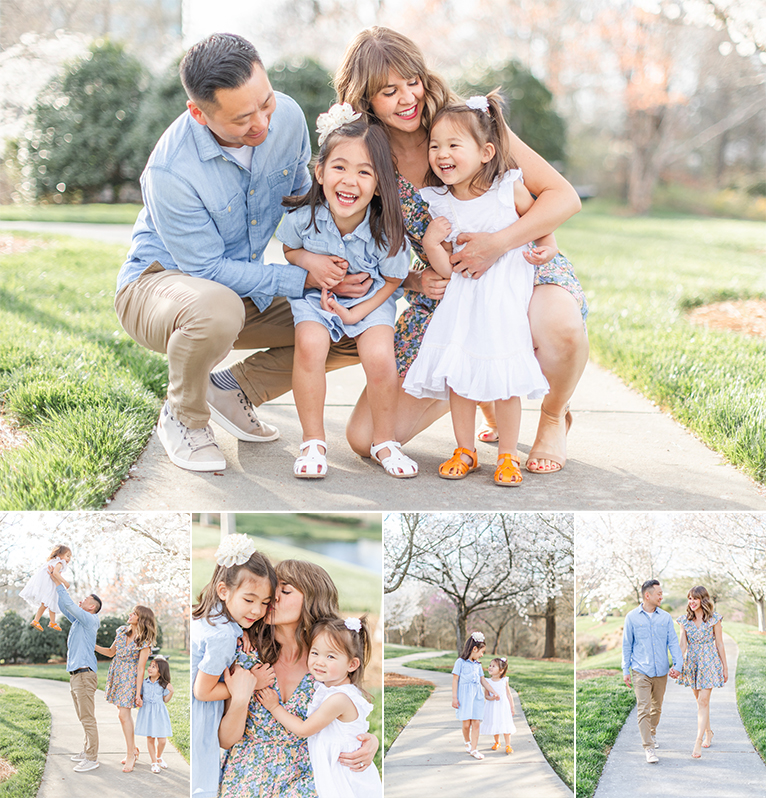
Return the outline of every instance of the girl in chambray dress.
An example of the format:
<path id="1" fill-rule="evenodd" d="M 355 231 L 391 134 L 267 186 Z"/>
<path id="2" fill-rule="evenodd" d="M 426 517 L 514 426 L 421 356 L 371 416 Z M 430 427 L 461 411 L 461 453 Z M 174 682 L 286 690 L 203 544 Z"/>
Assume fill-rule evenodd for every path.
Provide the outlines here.
<path id="1" fill-rule="evenodd" d="M 474 632 L 467 640 L 461 655 L 456 661 L 452 671 L 453 677 L 453 696 L 452 705 L 456 710 L 456 718 L 462 722 L 462 729 L 466 750 L 474 758 L 480 760 L 485 756 L 478 751 L 478 742 L 480 725 L 483 718 L 485 701 L 484 694 L 485 690 L 495 695 L 484 677 L 480 660 L 486 649 L 484 633 Z"/>
<path id="2" fill-rule="evenodd" d="M 250 628 L 266 614 L 276 588 L 276 575 L 268 559 L 256 550 L 251 538 L 246 535 L 228 535 L 216 551 L 216 565 L 212 578 L 201 593 L 193 610 L 191 627 L 192 701 L 192 761 L 191 774 L 193 798 L 216 798 L 220 779 L 220 752 L 218 740 L 218 729 L 223 713 L 225 699 L 229 698 L 229 691 L 222 677 L 235 660 L 238 639 L 242 636 L 244 628 Z M 258 687 L 264 687 L 273 680 L 271 668 L 256 665 L 255 672 L 260 672 Z"/>
<path id="3" fill-rule="evenodd" d="M 296 326 L 295 353 L 292 387 L 303 433 L 303 442 L 293 468 L 294 477 L 305 479 L 323 478 L 328 472 L 323 414 L 326 386 L 325 367 L 330 344 L 345 336 L 356 339 L 360 358 L 366 374 L 373 425 L 373 441 L 369 456 L 396 479 L 417 476 L 417 464 L 401 452 L 401 444 L 394 440 L 399 385 L 393 345 L 396 298 L 401 295 L 400 284 L 409 272 L 409 249 L 399 205 L 394 167 L 386 135 L 379 126 L 368 126 L 348 105 L 335 105 L 318 119 L 320 147 L 310 192 L 302 197 L 285 197 L 282 203 L 291 208 L 277 232 L 288 262 L 312 271 L 317 263 L 316 255 L 328 256 L 335 266 L 332 275 L 316 272 L 323 289 L 307 289 L 302 297 L 290 300 Z M 334 297 L 329 291 L 346 274 L 369 273 L 372 285 L 363 298 Z"/>
<path id="4" fill-rule="evenodd" d="M 166 658 L 158 656 L 148 664 L 148 676 L 143 682 L 141 694 L 142 702 L 137 715 L 135 730 L 136 735 L 147 737 L 147 745 L 150 755 L 152 772 L 159 773 L 168 767 L 162 756 L 167 740 L 172 734 L 171 720 L 166 705 L 172 699 L 174 692 L 170 679 L 170 669 Z"/>

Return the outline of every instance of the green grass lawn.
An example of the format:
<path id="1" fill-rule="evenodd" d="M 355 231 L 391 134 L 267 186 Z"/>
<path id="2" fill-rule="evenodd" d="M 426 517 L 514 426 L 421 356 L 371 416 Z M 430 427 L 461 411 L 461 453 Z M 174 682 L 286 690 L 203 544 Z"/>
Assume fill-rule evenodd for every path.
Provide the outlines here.
<path id="1" fill-rule="evenodd" d="M 254 537 L 257 549 L 268 556 L 274 563 L 287 559 L 305 559 L 320 565 L 328 572 L 338 588 L 341 612 L 368 612 L 380 616 L 382 592 L 381 579 L 367 570 L 299 547 L 263 538 Z M 212 555 L 220 541 L 220 532 L 216 529 L 199 527 L 195 524 L 192 531 L 192 597 L 195 604 L 200 591 L 209 581 L 213 573 L 213 562 Z M 199 557 L 194 551 L 205 548 L 211 552 L 211 557 Z"/>
<path id="2" fill-rule="evenodd" d="M 0 453 L 0 510 L 97 509 L 114 493 L 143 448 L 155 422 L 166 387 L 166 359 L 137 345 L 121 330 L 113 309 L 115 275 L 125 255 L 124 248 L 66 238 L 54 239 L 33 236 L 43 246 L 26 253 L 3 256 L 3 276 L 0 294 L 0 388 L 6 420 L 16 421 L 29 440 L 26 445 Z"/>
<path id="3" fill-rule="evenodd" d="M 44 702 L 26 691 L 0 684 L 0 758 L 7 760 L 18 771 L 0 785 L 0 798 L 34 798 L 37 794 L 43 774 L 49 745 L 51 718 L 50 712 Z"/>
<path id="4" fill-rule="evenodd" d="M 574 780 L 574 677 L 572 664 L 510 657 L 508 661 L 508 674 L 510 685 L 518 692 L 522 707 L 532 732 L 543 754 L 561 779 L 572 788 Z M 450 673 L 454 665 L 456 654 L 409 662 L 407 667 Z M 485 672 L 493 657 L 489 655 L 482 658 L 482 664 Z"/>
<path id="5" fill-rule="evenodd" d="M 613 216 L 597 206 L 587 206 L 557 233 L 560 246 L 573 263 L 585 289 L 590 305 L 589 330 L 592 358 L 664 408 L 708 444 L 762 483 L 766 480 L 766 382 L 763 378 L 766 356 L 766 340 L 723 331 L 706 330 L 685 321 L 685 308 L 725 298 L 766 297 L 763 223 L 676 215 L 672 218 Z"/>
<path id="6" fill-rule="evenodd" d="M 399 687 L 385 687 L 384 691 L 385 701 L 385 723 L 384 752 L 387 753 L 393 743 L 412 717 L 432 693 L 434 686 L 412 685 Z"/>
<path id="7" fill-rule="evenodd" d="M 18 204 L 8 205 L 0 205 L 0 220 L 21 221 L 109 223 L 133 224 L 143 206 L 138 204 L 101 204 L 96 203 L 80 205 L 22 205 Z"/>
<path id="8" fill-rule="evenodd" d="M 189 758 L 190 730 L 189 710 L 190 702 L 190 655 L 179 650 L 163 649 L 159 653 L 168 658 L 171 671 L 171 682 L 175 691 L 174 698 L 167 704 L 174 733 L 170 740 L 188 762 Z M 33 665 L 12 665 L 0 666 L 0 672 L 5 676 L 42 678 L 68 682 L 69 678 L 63 662 L 55 664 Z M 98 688 L 105 691 L 109 661 L 98 661 Z"/>
<path id="9" fill-rule="evenodd" d="M 380 540 L 382 535 L 382 515 L 373 513 L 367 518 L 332 516 L 321 517 L 317 515 L 298 513 L 237 513 L 236 518 L 237 532 L 255 535 L 259 537 L 272 537 L 291 538 L 299 547 L 302 541 L 332 541 L 345 542 L 356 541 L 361 538 L 375 540 Z"/>
<path id="10" fill-rule="evenodd" d="M 577 752 L 577 798 L 590 798 L 594 793 L 609 753 L 627 717 L 635 704 L 635 693 L 624 685 L 621 675 L 615 675 L 577 681 L 577 715 L 576 730 Z"/>
<path id="11" fill-rule="evenodd" d="M 384 657 L 385 659 L 427 652 L 435 651 L 438 649 L 421 648 L 423 647 L 404 646 L 390 643 L 385 645 L 384 650 Z"/>

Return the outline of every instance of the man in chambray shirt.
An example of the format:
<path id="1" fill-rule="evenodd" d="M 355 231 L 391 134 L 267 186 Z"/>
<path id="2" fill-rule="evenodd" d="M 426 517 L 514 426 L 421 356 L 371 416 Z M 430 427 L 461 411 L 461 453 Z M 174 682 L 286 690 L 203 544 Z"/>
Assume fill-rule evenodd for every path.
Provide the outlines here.
<path id="1" fill-rule="evenodd" d="M 77 763 L 73 769 L 77 772 L 86 772 L 99 767 L 98 756 L 99 741 L 95 709 L 95 694 L 98 684 L 97 674 L 98 668 L 95 653 L 96 637 L 100 622 L 97 616 L 102 604 L 98 596 L 91 594 L 75 605 L 62 581 L 61 575 L 51 571 L 51 577 L 57 586 L 59 609 L 72 623 L 67 642 L 67 659 L 66 668 L 70 675 L 70 691 L 78 718 L 83 726 L 84 734 L 83 751 L 70 757 Z"/>
<path id="2" fill-rule="evenodd" d="M 240 440 L 256 442 L 275 440 L 279 432 L 257 418 L 252 407 L 291 389 L 294 325 L 286 297 L 300 297 L 305 287 L 330 288 L 345 295 L 363 295 L 368 288 L 350 276 L 339 285 L 347 267 L 323 255 L 307 259 L 305 269 L 294 265 L 264 263 L 264 252 L 282 216 L 282 196 L 306 193 L 310 184 L 307 166 L 311 153 L 307 127 L 301 109 L 291 98 L 273 91 L 258 53 L 250 42 L 232 34 L 215 34 L 191 47 L 181 63 L 181 77 L 189 99 L 186 110 L 163 134 L 151 155 L 141 179 L 144 206 L 133 229 L 132 245 L 118 277 L 115 307 L 122 326 L 142 346 L 167 354 L 169 373 L 168 398 L 160 414 L 157 431 L 171 461 L 181 468 L 197 471 L 218 471 L 226 465 L 209 425 L 210 417 Z M 354 342 L 347 338 L 331 346 L 328 369 L 359 362 Z M 234 348 L 268 348 L 226 369 L 209 373 Z"/>
<path id="3" fill-rule="evenodd" d="M 656 730 L 659 723 L 668 674 L 675 680 L 679 676 L 683 658 L 671 615 L 660 608 L 663 595 L 659 580 L 651 579 L 642 584 L 643 603 L 627 614 L 624 625 L 622 666 L 625 684 L 634 689 L 637 701 L 638 724 L 647 763 L 659 762 L 655 749 L 659 747 L 656 738 Z M 669 669 L 668 650 L 674 664 Z"/>

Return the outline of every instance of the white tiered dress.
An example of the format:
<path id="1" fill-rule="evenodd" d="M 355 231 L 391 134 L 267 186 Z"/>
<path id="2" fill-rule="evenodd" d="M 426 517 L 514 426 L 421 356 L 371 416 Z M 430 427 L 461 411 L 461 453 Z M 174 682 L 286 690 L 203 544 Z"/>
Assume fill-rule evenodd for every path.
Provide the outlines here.
<path id="1" fill-rule="evenodd" d="M 326 699 L 336 693 L 343 693 L 349 697 L 356 707 L 358 715 L 356 720 L 346 723 L 336 719 L 323 729 L 308 738 L 308 744 L 315 785 L 319 798 L 382 798 L 382 789 L 380 777 L 374 763 L 360 773 L 338 763 L 338 756 L 343 752 L 353 752 L 361 746 L 361 742 L 356 739 L 357 735 L 368 731 L 369 725 L 367 718 L 373 707 L 364 698 L 358 688 L 351 684 L 329 687 L 317 682 L 316 690 L 307 710 L 307 717 L 317 710 Z"/>
<path id="2" fill-rule="evenodd" d="M 407 373 L 403 386 L 406 392 L 416 397 L 449 398 L 449 387 L 461 396 L 476 401 L 504 400 L 514 396 L 543 397 L 548 391 L 548 384 L 535 357 L 527 313 L 533 287 L 534 267 L 523 258 L 523 247 L 507 252 L 478 279 L 465 278 L 458 274 L 453 275 L 424 335 L 417 357 Z M 458 200 L 443 188 L 423 188 L 420 193 L 428 203 L 432 217 L 445 216 L 453 227 L 448 240 L 453 243 L 461 232 L 498 232 L 519 219 L 514 200 L 514 182 L 521 179 L 521 170 L 511 170 L 500 178 L 481 196 L 466 201 Z"/>
<path id="3" fill-rule="evenodd" d="M 45 563 L 32 577 L 19 594 L 21 598 L 28 602 L 33 609 L 37 610 L 41 604 L 54 613 L 59 613 L 58 595 L 56 591 L 56 585 L 51 578 L 48 568 L 52 565 L 63 564 L 61 570 L 62 574 L 67 570 L 67 562 L 57 556 Z"/>
<path id="4" fill-rule="evenodd" d="M 485 710 L 480 729 L 480 734 L 485 735 L 515 734 L 516 730 L 507 691 L 508 678 L 507 676 L 497 681 L 491 679 L 487 680 L 493 692 L 499 695 L 499 701 L 485 701 Z"/>

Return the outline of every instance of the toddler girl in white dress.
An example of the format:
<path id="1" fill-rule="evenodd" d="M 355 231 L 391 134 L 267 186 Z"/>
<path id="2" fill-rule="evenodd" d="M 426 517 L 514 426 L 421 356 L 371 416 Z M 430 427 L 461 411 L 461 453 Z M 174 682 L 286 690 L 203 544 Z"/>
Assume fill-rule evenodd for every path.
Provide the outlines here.
<path id="1" fill-rule="evenodd" d="M 513 700 L 507 675 L 507 658 L 494 658 L 488 666 L 489 678 L 487 682 L 492 692 L 497 695 L 499 700 L 486 701 L 485 713 L 480 728 L 480 734 L 490 734 L 494 736 L 493 752 L 499 749 L 499 735 L 503 734 L 506 747 L 506 754 L 513 753 L 510 736 L 517 731 L 513 719 Z"/>
<path id="2" fill-rule="evenodd" d="M 366 617 L 345 619 L 329 618 L 317 622 L 313 628 L 308 660 L 309 671 L 319 683 L 308 707 L 306 721 L 293 715 L 280 705 L 278 694 L 271 687 L 257 692 L 258 700 L 285 728 L 300 737 L 307 737 L 316 790 L 319 798 L 380 798 L 382 791 L 381 781 L 374 764 L 363 771 L 353 771 L 338 762 L 339 753 L 356 751 L 362 745 L 356 736 L 368 731 L 367 717 L 373 707 L 361 688 L 364 668 L 369 662 L 371 649 Z"/>
<path id="3" fill-rule="evenodd" d="M 480 467 L 473 443 L 476 404 L 494 400 L 500 447 L 493 481 L 500 486 L 518 486 L 522 481 L 517 450 L 522 394 L 538 399 L 548 392 L 548 385 L 534 353 L 527 312 L 533 286 L 533 263 L 544 263 L 556 255 L 557 248 L 552 234 L 539 239 L 531 253 L 522 248 L 510 250 L 481 275 L 454 274 L 449 257 L 460 232 L 499 232 L 532 207 L 533 201 L 512 158 L 508 133 L 496 91 L 485 97 L 471 97 L 465 105 L 446 106 L 435 114 L 430 133 L 428 187 L 420 189 L 433 218 L 421 242 L 431 265 L 442 277 L 452 278 L 429 324 L 417 356 L 404 381 L 404 390 L 415 397 L 448 398 L 458 447 L 451 458 L 439 467 L 439 477 L 460 480 Z"/>
<path id="4" fill-rule="evenodd" d="M 44 630 L 39 621 L 47 608 L 49 615 L 49 628 L 54 630 L 61 631 L 61 627 L 56 623 L 56 615 L 59 611 L 57 588 L 51 577 L 51 569 L 60 575 L 65 571 L 72 558 L 71 549 L 64 545 L 58 545 L 53 548 L 46 563 L 32 577 L 20 593 L 20 597 L 29 603 L 37 611 L 31 625 L 40 631 Z M 67 581 L 63 580 L 64 586 L 68 589 L 70 585 Z"/>

